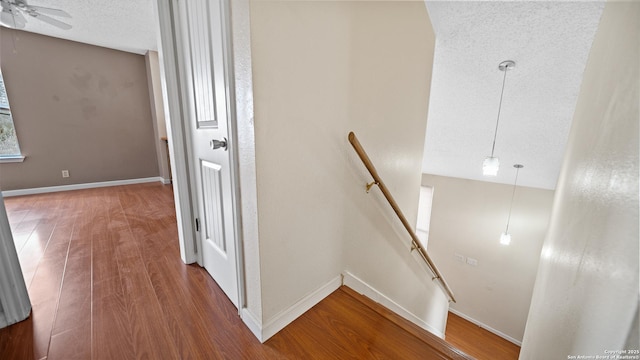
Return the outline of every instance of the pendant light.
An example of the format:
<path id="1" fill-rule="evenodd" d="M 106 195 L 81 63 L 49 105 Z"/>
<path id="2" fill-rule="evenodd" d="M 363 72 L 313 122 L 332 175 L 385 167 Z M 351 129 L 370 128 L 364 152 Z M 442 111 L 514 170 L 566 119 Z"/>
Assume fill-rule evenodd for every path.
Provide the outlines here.
<path id="1" fill-rule="evenodd" d="M 505 232 L 502 233 L 500 237 L 500 243 L 503 245 L 509 245 L 511 241 L 511 236 L 509 232 L 509 226 L 512 209 L 514 197 L 515 194 L 518 175 L 520 169 L 524 167 L 524 166 L 520 164 L 516 164 L 512 166 L 517 169 L 516 170 L 516 174 L 513 189 L 511 201 L 508 218 L 506 227 Z"/>
<path id="2" fill-rule="evenodd" d="M 494 156 L 495 147 L 497 135 L 502 103 L 507 71 L 512 70 L 515 66 L 515 62 L 511 60 L 507 60 L 499 63 L 499 70 L 504 72 L 502 87 L 500 98 L 498 111 L 491 154 L 490 156 L 486 158 L 483 162 L 483 176 L 497 176 L 499 168 L 499 159 Z"/>

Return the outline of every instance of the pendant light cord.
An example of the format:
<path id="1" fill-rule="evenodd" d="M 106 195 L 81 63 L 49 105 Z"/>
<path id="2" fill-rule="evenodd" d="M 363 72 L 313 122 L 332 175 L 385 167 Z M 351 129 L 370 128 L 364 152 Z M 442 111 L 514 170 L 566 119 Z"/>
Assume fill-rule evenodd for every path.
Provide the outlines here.
<path id="1" fill-rule="evenodd" d="M 506 227 L 505 233 L 508 233 L 508 231 L 510 220 L 512 209 L 514 199 L 516 188 L 517 180 L 520 168 L 517 168 L 516 172 L 516 176 L 515 179 L 512 193 L 512 197 L 510 205 L 510 211 L 509 209 L 508 219 Z"/>
<path id="2" fill-rule="evenodd" d="M 501 111 L 501 105 L 503 100 L 503 96 L 506 79 L 506 75 L 509 68 L 505 66 L 504 73 L 502 87 L 500 99 L 499 103 L 499 107 L 497 117 L 492 148 L 491 157 L 494 157 L 494 153 L 496 141 L 499 122 L 500 115 Z"/>

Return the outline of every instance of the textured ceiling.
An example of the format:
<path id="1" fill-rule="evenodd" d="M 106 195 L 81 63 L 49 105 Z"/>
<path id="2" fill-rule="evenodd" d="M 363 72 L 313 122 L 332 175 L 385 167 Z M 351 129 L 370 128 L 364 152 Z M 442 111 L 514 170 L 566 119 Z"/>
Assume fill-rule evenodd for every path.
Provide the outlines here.
<path id="1" fill-rule="evenodd" d="M 70 30 L 62 30 L 27 16 L 27 26 L 22 30 L 46 35 L 140 54 L 144 54 L 148 50 L 157 50 L 156 26 L 152 0 L 27 0 L 28 5 L 44 6 L 64 10 L 72 16 L 70 20 L 57 17 L 53 17 L 69 23 L 74 27 Z"/>
<path id="2" fill-rule="evenodd" d="M 550 189 L 555 188 L 585 66 L 604 3 L 600 1 L 588 2 L 519 2 L 426 2 L 436 35 L 436 45 L 423 167 L 424 173 L 502 183 L 513 184 L 515 174 L 514 163 L 525 164 L 518 177 L 518 185 Z M 500 161 L 500 170 L 497 177 L 491 178 L 482 176 L 482 162 L 491 152 L 503 76 L 497 65 L 504 60 L 514 60 L 517 66 L 507 74 L 495 152 Z"/>

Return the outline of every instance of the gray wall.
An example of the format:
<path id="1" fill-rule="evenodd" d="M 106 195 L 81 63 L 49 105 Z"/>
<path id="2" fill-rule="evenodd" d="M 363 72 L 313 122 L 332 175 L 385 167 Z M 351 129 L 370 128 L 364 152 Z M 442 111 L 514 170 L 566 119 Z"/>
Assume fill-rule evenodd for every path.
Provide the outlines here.
<path id="1" fill-rule="evenodd" d="M 632 321 L 637 314 L 639 286 L 638 248 L 639 228 L 639 181 L 639 149 L 640 41 L 640 2 L 610 2 L 606 4 L 587 64 L 564 160 L 556 191 L 549 229 L 544 243 L 522 347 L 519 359 L 567 359 L 570 355 L 603 356 L 613 350 L 638 349 L 638 338 L 629 336 L 638 325 Z"/>
<path id="2" fill-rule="evenodd" d="M 22 153 L 28 157 L 23 163 L 0 164 L 0 189 L 7 190 L 159 176 L 144 56 L 18 31 L 1 28 L 0 61 Z M 60 172 L 64 169 L 69 170 L 71 177 L 63 179 Z"/>

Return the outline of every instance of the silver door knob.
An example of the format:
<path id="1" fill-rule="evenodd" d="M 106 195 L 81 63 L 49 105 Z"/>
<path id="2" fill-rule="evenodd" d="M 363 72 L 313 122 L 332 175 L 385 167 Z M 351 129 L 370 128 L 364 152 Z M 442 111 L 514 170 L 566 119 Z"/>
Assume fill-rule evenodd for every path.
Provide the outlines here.
<path id="1" fill-rule="evenodd" d="M 220 148 L 223 148 L 226 152 L 227 148 L 227 138 L 223 138 L 223 140 L 216 140 L 214 139 L 210 141 L 210 148 L 213 150 Z"/>

